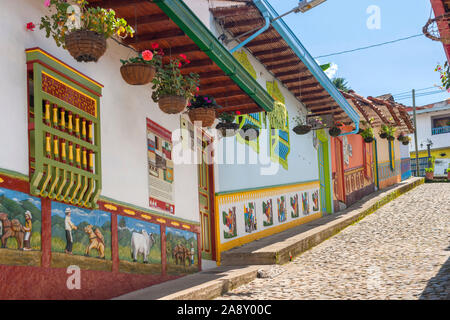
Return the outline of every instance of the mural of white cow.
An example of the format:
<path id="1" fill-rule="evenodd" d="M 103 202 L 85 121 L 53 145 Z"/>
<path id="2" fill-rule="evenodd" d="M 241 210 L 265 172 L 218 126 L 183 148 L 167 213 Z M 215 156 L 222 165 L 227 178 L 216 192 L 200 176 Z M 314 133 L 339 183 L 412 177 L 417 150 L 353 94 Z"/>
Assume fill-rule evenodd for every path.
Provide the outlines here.
<path id="1" fill-rule="evenodd" d="M 153 235 L 153 233 L 148 234 L 145 230 L 142 230 L 141 233 L 134 232 L 132 233 L 131 242 L 131 253 L 133 261 L 136 262 L 138 254 L 142 254 L 144 258 L 144 263 L 148 263 L 148 256 L 151 248 L 154 244 L 155 243 L 155 239 Z"/>

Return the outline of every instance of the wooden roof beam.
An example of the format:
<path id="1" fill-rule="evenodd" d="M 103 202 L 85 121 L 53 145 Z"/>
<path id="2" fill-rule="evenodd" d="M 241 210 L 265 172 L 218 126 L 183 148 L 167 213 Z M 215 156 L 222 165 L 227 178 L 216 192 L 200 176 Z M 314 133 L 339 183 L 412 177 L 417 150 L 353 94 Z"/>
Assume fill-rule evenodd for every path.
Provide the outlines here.
<path id="1" fill-rule="evenodd" d="M 311 97 L 298 94 L 297 93 L 296 97 L 300 98 L 301 101 L 305 103 L 312 102 L 326 101 L 332 99 L 330 95 L 328 94 L 320 96 Z"/>
<path id="2" fill-rule="evenodd" d="M 124 17 L 124 18 L 128 23 L 129 25 L 133 26 L 138 25 L 137 30 L 139 30 L 139 26 L 142 25 L 150 24 L 167 21 L 170 21 L 170 18 L 165 14 L 154 14 L 152 15 L 148 15 L 133 17 L 135 16 Z"/>
<path id="3" fill-rule="evenodd" d="M 91 7 L 100 7 L 109 9 L 109 8 L 113 9 L 117 9 L 132 6 L 136 4 L 144 3 L 146 3 L 141 0 L 90 0 L 88 6 Z"/>
<path id="4" fill-rule="evenodd" d="M 123 40 L 124 43 L 130 45 L 136 44 L 149 41 L 153 41 L 170 40 L 174 38 L 178 38 L 186 36 L 185 35 L 185 33 L 180 29 L 170 29 L 168 30 L 144 34 L 140 35 L 137 35 L 133 38 L 127 38 Z"/>
<path id="5" fill-rule="evenodd" d="M 307 81 L 313 79 L 315 79 L 313 75 L 304 73 L 306 74 L 305 75 L 297 78 L 295 78 L 280 80 L 285 84 L 300 82 Z M 315 85 L 319 85 L 319 83 L 318 82 L 314 82 Z"/>
<path id="6" fill-rule="evenodd" d="M 290 60 L 297 58 L 297 60 L 299 60 L 298 58 L 295 54 L 291 53 L 286 55 L 273 57 L 269 58 L 263 58 L 259 59 L 261 63 L 265 64 L 268 63 L 275 62 L 279 62 L 283 61 Z"/>
<path id="7" fill-rule="evenodd" d="M 226 22 L 223 24 L 224 28 L 229 29 L 227 28 L 244 27 L 244 26 L 251 27 L 255 27 L 255 28 L 260 25 L 261 25 L 262 28 L 264 25 L 264 19 L 260 18 L 251 18 L 253 19 L 249 19 L 238 21 L 232 21 Z"/>
<path id="8" fill-rule="evenodd" d="M 295 75 L 299 75 L 304 72 L 308 70 L 306 67 L 304 67 L 294 70 L 290 70 L 282 72 L 274 72 L 274 75 L 278 78 L 282 77 Z M 301 81 L 299 76 L 299 78 L 296 79 L 300 81 Z M 310 78 L 314 77 L 312 76 L 312 74 Z"/>
<path id="9" fill-rule="evenodd" d="M 272 65 L 266 65 L 266 67 L 268 70 L 272 70 L 290 67 L 299 66 L 300 66 L 300 68 L 298 72 L 306 71 L 308 69 L 302 63 L 297 60 L 293 61 L 292 61 L 284 63 Z"/>
<path id="10" fill-rule="evenodd" d="M 205 84 L 201 84 L 200 86 L 200 90 L 202 91 L 206 90 L 215 89 L 223 87 L 236 86 L 235 82 L 231 80 L 227 80 L 225 81 L 221 81 Z"/>
<path id="11" fill-rule="evenodd" d="M 267 50 L 255 51 L 254 50 L 253 55 L 257 57 L 265 55 L 269 55 L 281 53 L 288 51 L 291 48 L 287 47 L 282 47 L 280 48 L 271 49 Z"/>
<path id="12" fill-rule="evenodd" d="M 254 40 L 246 44 L 247 45 L 245 46 L 250 48 L 259 46 L 263 45 L 272 44 L 272 45 L 275 43 L 284 40 L 280 37 L 276 37 L 271 39 L 258 40 Z"/>

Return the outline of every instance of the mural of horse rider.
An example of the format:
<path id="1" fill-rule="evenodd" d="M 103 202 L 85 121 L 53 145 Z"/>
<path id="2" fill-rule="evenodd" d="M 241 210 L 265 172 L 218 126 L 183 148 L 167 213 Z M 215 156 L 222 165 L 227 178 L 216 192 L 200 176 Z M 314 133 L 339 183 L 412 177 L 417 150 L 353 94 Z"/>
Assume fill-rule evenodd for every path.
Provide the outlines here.
<path id="1" fill-rule="evenodd" d="M 65 226 L 66 238 L 67 244 L 65 249 L 65 253 L 70 254 L 72 254 L 73 238 L 72 234 L 72 230 L 77 230 L 77 228 L 72 222 L 70 218 L 71 213 L 71 209 L 66 207 L 65 212 Z"/>
<path id="2" fill-rule="evenodd" d="M 27 210 L 25 213 L 25 226 L 23 227 L 24 233 L 25 231 L 24 240 L 24 246 L 23 250 L 28 251 L 32 250 L 31 249 L 30 241 L 31 237 L 32 225 L 32 217 L 30 211 Z"/>

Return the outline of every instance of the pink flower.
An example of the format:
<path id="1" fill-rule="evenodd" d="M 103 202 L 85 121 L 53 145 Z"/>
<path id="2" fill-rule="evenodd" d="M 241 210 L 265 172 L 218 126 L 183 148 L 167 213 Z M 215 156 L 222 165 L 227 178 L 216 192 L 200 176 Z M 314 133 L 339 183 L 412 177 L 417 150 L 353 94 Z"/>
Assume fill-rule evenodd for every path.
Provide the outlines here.
<path id="1" fill-rule="evenodd" d="M 240 111 L 236 111 L 236 115 L 240 115 L 242 113 Z"/>
<path id="2" fill-rule="evenodd" d="M 142 56 L 145 61 L 151 61 L 153 58 L 153 54 L 150 50 L 146 50 L 142 52 Z"/>
<path id="3" fill-rule="evenodd" d="M 151 45 L 152 49 L 158 49 L 159 48 L 159 44 L 158 43 L 154 43 Z"/>
<path id="4" fill-rule="evenodd" d="M 198 93 L 200 89 L 198 88 L 200 87 L 196 87 L 196 90 Z"/>
<path id="5" fill-rule="evenodd" d="M 186 64 L 190 64 L 192 62 L 190 60 L 186 60 L 185 62 Z"/>
<path id="6" fill-rule="evenodd" d="M 187 56 L 183 54 L 180 54 L 180 57 L 185 60 L 187 60 Z"/>
<path id="7" fill-rule="evenodd" d="M 37 27 L 33 24 L 35 23 L 30 22 L 26 25 L 27 30 L 32 31 L 34 31 L 34 28 Z"/>
<path id="8" fill-rule="evenodd" d="M 450 93 L 450 88 L 446 90 L 448 91 L 446 92 Z"/>
<path id="9" fill-rule="evenodd" d="M 46 0 L 44 3 L 44 4 L 46 7 L 50 7 L 51 3 L 51 0 Z"/>
<path id="10" fill-rule="evenodd" d="M 182 63 L 180 61 L 178 64 L 178 68 L 181 68 L 182 67 Z"/>

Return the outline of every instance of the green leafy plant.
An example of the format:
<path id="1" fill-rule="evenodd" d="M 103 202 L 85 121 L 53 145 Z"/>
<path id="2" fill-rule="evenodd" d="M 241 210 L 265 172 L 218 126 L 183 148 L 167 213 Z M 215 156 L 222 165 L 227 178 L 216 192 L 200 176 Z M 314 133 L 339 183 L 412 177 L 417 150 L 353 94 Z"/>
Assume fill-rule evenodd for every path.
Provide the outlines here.
<path id="1" fill-rule="evenodd" d="M 434 172 L 434 168 L 425 168 L 425 172 Z"/>
<path id="2" fill-rule="evenodd" d="M 435 69 L 435 72 L 439 72 L 440 74 L 440 78 L 442 85 L 440 88 L 444 90 L 449 90 L 450 88 L 450 67 L 447 61 L 444 65 L 443 68 L 439 63 Z"/>
<path id="3" fill-rule="evenodd" d="M 240 112 L 235 112 L 237 113 L 231 112 L 222 112 L 218 117 L 219 121 L 222 123 L 232 123 L 235 121 L 236 115 L 240 115 Z"/>
<path id="4" fill-rule="evenodd" d="M 397 128 L 393 126 L 384 124 L 381 126 L 381 130 L 380 137 L 382 133 L 383 134 L 385 134 L 382 136 L 386 136 L 386 138 L 390 140 L 394 140 L 396 138 L 394 137 L 396 130 L 397 132 Z"/>
<path id="5" fill-rule="evenodd" d="M 182 75 L 180 69 L 184 64 L 188 64 L 191 62 L 186 59 L 184 55 L 180 55 L 181 59 L 179 58 L 172 59 L 169 63 L 165 64 L 158 68 L 155 76 L 153 80 L 153 88 L 152 98 L 154 102 L 158 102 L 161 97 L 166 96 L 179 96 L 188 99 L 193 98 L 196 91 L 199 92 L 199 75 L 195 73 L 191 73 L 188 75 Z"/>
<path id="6" fill-rule="evenodd" d="M 365 139 L 374 138 L 374 133 L 372 128 L 370 127 L 366 128 L 359 134 L 363 137 L 361 138 Z"/>
<path id="7" fill-rule="evenodd" d="M 102 35 L 107 39 L 113 36 L 117 36 L 122 39 L 128 36 L 132 37 L 134 33 L 134 29 L 129 25 L 125 19 L 116 17 L 114 10 L 97 7 L 88 7 L 88 1 L 84 0 L 71 1 L 61 0 L 47 0 L 44 5 L 49 8 L 52 15 L 41 17 L 41 22 L 39 28 L 46 30 L 46 38 L 53 37 L 57 46 L 65 48 L 65 39 L 67 34 L 75 30 L 82 30 L 93 31 Z M 80 8 L 79 12 L 75 9 Z"/>
<path id="8" fill-rule="evenodd" d="M 196 94 L 190 101 L 187 106 L 187 109 L 192 110 L 190 109 L 203 108 L 212 108 L 217 109 L 215 108 L 220 108 L 221 106 L 217 104 L 217 103 L 213 97 L 209 95 L 198 95 Z"/>

